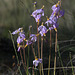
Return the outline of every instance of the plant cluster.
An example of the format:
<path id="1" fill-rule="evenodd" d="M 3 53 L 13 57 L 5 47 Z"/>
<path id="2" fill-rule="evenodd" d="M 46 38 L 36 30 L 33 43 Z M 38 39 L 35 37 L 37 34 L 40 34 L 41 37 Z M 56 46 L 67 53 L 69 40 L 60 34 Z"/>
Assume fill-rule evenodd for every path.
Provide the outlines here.
<path id="1" fill-rule="evenodd" d="M 44 75 L 43 66 L 43 60 L 42 62 L 43 58 L 43 41 L 44 37 L 46 37 L 47 32 L 49 32 L 50 30 L 50 47 L 49 62 L 49 67 L 50 69 L 50 65 L 51 51 L 51 31 L 53 30 L 55 30 L 56 34 L 55 40 L 56 38 L 55 43 L 55 52 L 54 67 L 54 75 L 55 75 L 56 69 L 56 58 L 57 44 L 57 29 L 59 25 L 58 24 L 58 19 L 63 16 L 64 16 L 64 10 L 61 9 L 61 0 L 58 1 L 58 2 L 51 7 L 52 11 L 52 13 L 49 18 L 47 16 L 47 21 L 46 22 L 42 22 L 41 26 L 40 24 L 42 15 L 43 17 L 44 15 L 44 4 L 41 9 L 37 9 L 33 11 L 35 12 L 32 12 L 31 16 L 35 19 L 37 26 L 37 32 L 38 33 L 34 34 L 30 32 L 29 34 L 29 38 L 28 39 L 26 38 L 25 33 L 23 29 L 23 27 L 16 30 L 11 33 L 13 35 L 18 34 L 17 42 L 18 52 L 20 51 L 21 53 L 21 49 L 23 49 L 24 51 L 24 62 L 23 59 L 22 54 L 20 53 L 23 64 L 25 71 L 27 72 L 27 67 L 25 58 L 25 48 L 30 45 L 32 46 L 32 50 L 35 60 L 33 60 L 33 75 L 34 75 L 34 66 L 35 68 L 39 65 L 38 64 L 40 65 L 39 68 L 40 75 L 42 75 L 40 74 Z M 35 54 L 35 52 L 33 48 L 33 43 L 34 43 L 37 42 L 37 47 L 38 53 L 37 51 L 38 55 L 37 57 Z M 40 49 L 39 42 L 39 36 L 41 36 L 41 47 Z M 35 9 L 35 7 L 37 3 L 38 2 L 35 2 L 33 3 L 34 7 Z M 48 71 L 48 75 L 51 74 L 49 72 L 51 71 L 49 70 Z M 25 60 L 25 65 L 24 63 Z M 25 74 L 30 74 L 28 73 Z M 45 26 L 46 25 L 48 26 Z"/>

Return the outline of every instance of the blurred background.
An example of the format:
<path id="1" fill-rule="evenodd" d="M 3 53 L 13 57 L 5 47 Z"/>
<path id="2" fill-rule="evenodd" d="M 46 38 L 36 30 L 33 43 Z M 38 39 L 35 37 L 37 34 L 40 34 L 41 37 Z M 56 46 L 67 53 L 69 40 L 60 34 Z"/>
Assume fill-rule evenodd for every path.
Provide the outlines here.
<path id="1" fill-rule="evenodd" d="M 29 26 L 32 25 L 32 27 L 33 27 L 31 31 L 33 32 L 31 33 L 36 33 L 36 23 L 34 19 L 31 15 L 34 10 L 33 3 L 33 2 L 37 1 L 36 8 L 36 9 L 40 9 L 44 4 L 45 8 L 44 9 L 45 15 L 46 16 L 42 17 L 42 21 L 41 22 L 43 21 L 44 23 L 47 19 L 46 18 L 47 15 L 49 17 L 51 14 L 52 13 L 51 6 L 55 4 L 55 2 L 56 4 L 58 0 L 0 0 L 0 64 L 5 64 L 11 67 L 13 62 L 12 57 L 14 53 L 14 51 L 11 39 L 9 32 L 9 30 L 12 32 L 17 29 L 23 26 L 26 36 L 29 29 Z M 75 47 L 74 48 L 75 44 L 75 0 L 62 0 L 61 7 L 61 9 L 64 9 L 65 13 L 63 17 L 58 20 L 59 25 L 58 30 L 58 39 L 59 43 L 62 43 L 59 45 L 61 50 L 60 50 L 61 52 L 64 51 L 66 53 L 65 55 L 63 54 L 64 57 L 62 57 L 63 61 L 66 56 L 66 54 L 70 54 L 68 53 L 71 52 L 72 52 L 73 55 L 72 55 L 74 59 Z M 54 36 L 56 35 L 52 34 L 53 40 L 54 38 Z M 16 45 L 16 38 L 14 38 L 15 42 Z M 0 72 L 2 72 L 1 69 L 0 67 Z M 68 47 L 63 47 L 66 46 L 67 46 L 68 44 Z M 54 44 L 54 39 L 53 42 Z M 63 50 L 68 50 L 66 51 Z M 46 55 L 48 54 L 43 54 Z M 44 51 L 45 53 L 45 50 Z"/>

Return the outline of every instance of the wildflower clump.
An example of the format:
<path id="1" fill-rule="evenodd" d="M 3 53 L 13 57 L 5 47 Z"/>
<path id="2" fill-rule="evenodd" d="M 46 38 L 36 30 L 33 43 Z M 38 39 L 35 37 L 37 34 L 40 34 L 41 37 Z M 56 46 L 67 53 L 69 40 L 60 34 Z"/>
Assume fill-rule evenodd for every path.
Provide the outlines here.
<path id="1" fill-rule="evenodd" d="M 28 39 L 25 35 L 25 33 L 23 29 L 24 28 L 20 28 L 16 30 L 13 32 L 12 31 L 12 35 L 18 34 L 17 43 L 18 51 L 22 50 L 21 49 L 21 48 L 24 49 L 28 46 L 31 45 L 35 60 L 33 60 L 33 66 L 38 67 L 39 62 L 40 63 L 43 64 L 42 59 L 43 61 L 43 43 L 44 39 L 43 41 L 44 35 L 46 37 L 47 32 L 50 30 L 51 31 L 51 30 L 55 30 L 56 34 L 56 38 L 55 51 L 56 52 L 57 47 L 56 49 L 57 43 L 57 29 L 59 25 L 58 23 L 58 19 L 64 15 L 64 10 L 61 10 L 60 6 L 61 8 L 61 0 L 59 0 L 58 3 L 57 3 L 51 7 L 52 11 L 52 13 L 49 18 L 47 16 L 47 21 L 44 23 L 43 21 L 41 25 L 38 23 L 41 22 L 41 17 L 44 16 L 44 5 L 41 9 L 37 9 L 33 11 L 31 15 L 35 20 L 37 24 L 36 23 L 37 27 L 37 33 L 35 34 L 31 32 L 30 33 Z M 33 49 L 36 49 L 34 48 L 33 47 L 33 43 L 34 43 L 37 42 L 39 51 L 36 53 L 37 52 Z M 39 37 L 41 34 L 41 48 L 39 48 Z M 40 69 L 43 69 L 43 66 L 41 66 Z M 36 1 L 35 3 L 32 4 L 36 5 Z M 50 42 L 51 42 L 51 38 L 50 37 Z M 50 49 L 51 47 L 51 43 L 50 44 Z M 25 59 L 25 55 L 24 53 L 24 57 Z M 27 66 L 29 65 L 24 64 Z M 47 26 L 44 25 L 47 24 Z M 30 26 L 29 29 L 30 31 Z M 51 32 L 50 34 L 51 37 Z M 40 57 L 41 55 L 41 59 Z M 22 55 L 21 56 L 22 58 Z M 37 58 L 38 57 L 40 58 Z M 43 74 L 43 71 L 42 72 Z M 35 47 L 35 45 L 34 46 Z"/>

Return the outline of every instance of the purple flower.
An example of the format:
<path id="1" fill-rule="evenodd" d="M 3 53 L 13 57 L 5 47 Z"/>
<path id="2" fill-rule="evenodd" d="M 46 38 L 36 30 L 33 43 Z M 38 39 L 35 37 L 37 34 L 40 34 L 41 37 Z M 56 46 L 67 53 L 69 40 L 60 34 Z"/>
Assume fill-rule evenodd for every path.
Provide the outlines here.
<path id="1" fill-rule="evenodd" d="M 32 44 L 32 42 L 28 40 L 27 39 L 26 45 L 28 45 Z"/>
<path id="2" fill-rule="evenodd" d="M 56 23 L 58 18 L 57 19 L 57 15 L 54 15 L 54 11 L 49 18 L 51 22 L 49 23 L 51 24 Z"/>
<path id="3" fill-rule="evenodd" d="M 44 10 L 42 9 L 39 9 L 35 10 L 32 14 L 32 16 L 35 18 L 37 18 L 37 14 L 41 14 L 41 16 L 44 16 Z"/>
<path id="4" fill-rule="evenodd" d="M 18 29 L 11 33 L 13 34 L 13 35 L 18 33 L 24 28 L 20 28 Z"/>
<path id="5" fill-rule="evenodd" d="M 27 40 L 26 42 L 25 49 L 27 46 L 32 44 L 32 41 L 31 40 Z"/>
<path id="6" fill-rule="evenodd" d="M 58 13 L 59 9 L 60 11 L 60 6 L 58 4 L 54 4 L 56 5 L 53 5 L 51 9 L 56 13 Z"/>
<path id="7" fill-rule="evenodd" d="M 41 14 L 40 14 L 38 15 L 37 15 L 36 19 L 35 17 L 36 22 L 40 22 L 41 20 Z"/>
<path id="8" fill-rule="evenodd" d="M 35 34 L 31 34 L 30 37 L 32 42 L 36 42 L 37 40 L 37 38 Z"/>
<path id="9" fill-rule="evenodd" d="M 60 8 L 60 2 L 62 1 L 58 1 L 58 3 L 54 5 L 53 5 L 51 9 L 53 10 L 54 14 L 57 14 L 59 12 Z"/>
<path id="10" fill-rule="evenodd" d="M 53 30 L 54 28 L 53 27 L 49 27 L 49 30 Z"/>
<path id="11" fill-rule="evenodd" d="M 48 17 L 47 20 L 45 23 L 45 25 L 46 23 L 49 28 L 49 25 L 53 25 L 53 24 L 57 23 L 57 19 L 58 19 L 56 15 L 55 16 L 53 11 L 51 15 L 48 20 Z"/>
<path id="12" fill-rule="evenodd" d="M 50 27 L 49 26 L 49 30 L 53 30 L 53 28 L 56 32 L 57 30 L 58 24 L 56 23 L 54 24 Z"/>
<path id="13" fill-rule="evenodd" d="M 56 23 L 52 25 L 54 26 L 53 27 L 56 32 L 57 32 L 57 30 L 58 24 Z"/>
<path id="14" fill-rule="evenodd" d="M 24 32 L 20 32 L 19 35 L 23 40 L 25 39 L 25 35 Z"/>
<path id="15" fill-rule="evenodd" d="M 23 39 L 19 36 L 18 35 L 17 42 L 19 45 L 22 41 L 23 43 Z"/>
<path id="16" fill-rule="evenodd" d="M 42 63 L 42 59 L 35 58 L 34 62 L 33 60 L 33 64 L 36 68 L 40 62 L 41 63 Z"/>
<path id="17" fill-rule="evenodd" d="M 52 23 L 52 21 L 50 19 L 45 22 L 45 24 L 47 24 L 48 27 L 50 23 L 51 25 Z"/>
<path id="18" fill-rule="evenodd" d="M 38 27 L 38 30 L 41 35 L 41 36 L 45 36 L 45 33 L 47 33 L 47 28 L 44 26 L 42 25 Z"/>
<path id="19" fill-rule="evenodd" d="M 64 16 L 65 11 L 64 10 L 60 10 L 59 14 L 59 18 L 60 17 Z"/>

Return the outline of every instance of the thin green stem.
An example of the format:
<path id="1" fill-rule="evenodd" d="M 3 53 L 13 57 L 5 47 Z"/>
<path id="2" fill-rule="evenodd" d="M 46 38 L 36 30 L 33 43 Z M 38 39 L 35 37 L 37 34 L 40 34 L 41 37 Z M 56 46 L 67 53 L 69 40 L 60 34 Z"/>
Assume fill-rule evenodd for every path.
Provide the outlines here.
<path id="1" fill-rule="evenodd" d="M 9 32 L 11 36 L 11 38 L 13 45 L 14 49 L 17 61 L 18 65 L 19 63 L 18 54 L 17 54 L 14 42 L 11 32 L 10 30 Z M 18 69 L 20 73 L 20 75 L 22 75 L 22 73 L 20 69 L 20 66 L 18 66 Z"/>
<path id="2" fill-rule="evenodd" d="M 48 68 L 50 68 L 50 64 L 51 58 L 51 29 L 50 32 L 50 46 L 49 57 L 49 63 Z M 50 69 L 48 69 L 48 75 L 50 75 Z"/>

